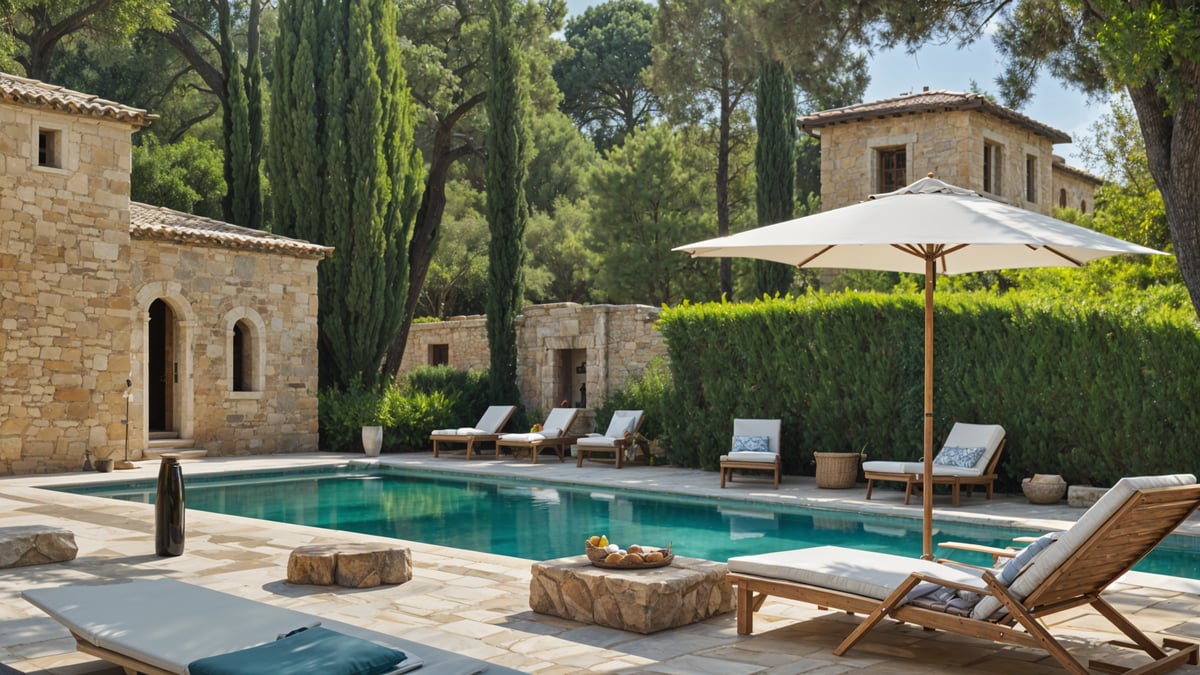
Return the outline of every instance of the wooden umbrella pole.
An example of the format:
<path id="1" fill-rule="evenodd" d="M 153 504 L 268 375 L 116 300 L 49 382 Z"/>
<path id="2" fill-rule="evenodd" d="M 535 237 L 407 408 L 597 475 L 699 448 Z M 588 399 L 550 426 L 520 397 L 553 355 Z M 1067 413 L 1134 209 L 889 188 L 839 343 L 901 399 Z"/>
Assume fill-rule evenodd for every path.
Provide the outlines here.
<path id="1" fill-rule="evenodd" d="M 932 502 L 933 420 L 933 310 L 935 271 L 934 254 L 936 247 L 928 245 L 925 252 L 925 340 L 924 369 L 925 373 L 924 394 L 923 449 L 923 476 L 922 487 L 923 509 L 923 559 L 933 560 L 932 539 Z"/>

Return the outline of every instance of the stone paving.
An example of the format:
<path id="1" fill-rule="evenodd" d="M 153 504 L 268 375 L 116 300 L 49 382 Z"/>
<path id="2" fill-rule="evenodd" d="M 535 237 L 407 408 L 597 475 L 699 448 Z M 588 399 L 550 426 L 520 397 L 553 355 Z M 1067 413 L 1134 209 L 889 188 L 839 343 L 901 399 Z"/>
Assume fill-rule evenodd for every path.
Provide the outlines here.
<path id="1" fill-rule="evenodd" d="M 296 546 L 345 542 L 390 542 L 394 540 L 189 510 L 185 555 L 173 558 L 155 557 L 153 506 L 36 489 L 42 485 L 155 478 L 156 464 L 145 461 L 132 471 L 0 478 L 0 526 L 51 525 L 73 530 L 80 551 L 75 561 L 0 570 L 0 662 L 26 672 L 50 674 L 120 673 L 119 669 L 76 652 L 66 630 L 18 597 L 24 588 L 139 578 L 170 577 L 353 624 L 534 673 L 600 672 L 738 675 L 744 673 L 1024 673 L 1064 673 L 1046 654 L 889 622 L 844 656 L 834 656 L 831 649 L 852 629 L 855 618 L 784 600 L 768 600 L 756 617 L 753 636 L 737 636 L 734 613 L 725 614 L 691 625 L 644 636 L 535 613 L 528 608 L 531 561 L 412 542 L 413 580 L 402 585 L 360 589 L 291 585 L 286 582 L 287 555 Z M 866 489 L 820 490 L 810 477 L 786 476 L 778 493 L 762 483 L 741 480 L 719 491 L 717 474 L 665 467 L 585 465 L 486 459 L 467 462 L 460 456 L 420 454 L 385 455 L 377 461 L 418 469 L 468 472 L 746 500 L 919 516 L 920 504 L 904 507 L 902 492 L 879 489 L 869 503 L 861 499 Z M 1152 636 L 1200 640 L 1200 581 L 1132 573 L 1113 586 L 1105 596 Z M 968 522 L 1011 523 L 1034 531 L 1067 526 L 1083 512 L 1066 506 L 1033 506 L 1022 497 L 998 495 L 989 502 L 977 493 L 956 510 L 939 497 L 936 516 Z M 1140 659 L 1104 643 L 1119 636 L 1096 612 L 1081 608 L 1055 616 L 1052 629 L 1079 659 L 1099 658 L 1128 665 Z M 363 457 L 326 454 L 183 460 L 185 476 L 213 472 L 329 464 Z M 1193 518 L 1182 530 L 1200 536 L 1200 522 Z M 1188 666 L 1176 672 L 1200 675 L 1200 667 Z"/>

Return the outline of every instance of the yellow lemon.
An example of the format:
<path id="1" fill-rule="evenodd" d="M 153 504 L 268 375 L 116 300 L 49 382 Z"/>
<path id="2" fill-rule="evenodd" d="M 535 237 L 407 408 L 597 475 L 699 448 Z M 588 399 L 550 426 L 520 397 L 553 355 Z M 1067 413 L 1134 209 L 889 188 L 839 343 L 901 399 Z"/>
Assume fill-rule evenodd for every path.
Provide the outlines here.
<path id="1" fill-rule="evenodd" d="M 609 543 L 606 535 L 602 535 L 601 534 L 600 539 L 598 546 L 602 547 L 606 547 Z"/>

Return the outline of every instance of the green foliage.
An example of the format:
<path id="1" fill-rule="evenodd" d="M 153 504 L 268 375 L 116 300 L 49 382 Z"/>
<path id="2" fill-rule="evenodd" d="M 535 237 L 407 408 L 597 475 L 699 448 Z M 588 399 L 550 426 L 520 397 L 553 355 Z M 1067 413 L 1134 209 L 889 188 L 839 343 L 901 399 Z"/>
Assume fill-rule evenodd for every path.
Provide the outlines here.
<path id="1" fill-rule="evenodd" d="M 487 289 L 487 245 L 489 234 L 485 211 L 484 192 L 474 189 L 464 181 L 452 181 L 446 184 L 446 220 L 441 227 L 440 240 L 421 291 L 417 309 L 417 314 L 445 318 L 451 315 L 483 314 Z"/>
<path id="2" fill-rule="evenodd" d="M 141 136 L 141 144 L 132 147 L 131 194 L 132 200 L 212 218 L 221 218 L 220 200 L 225 187 L 222 175 L 222 152 L 211 142 L 188 136 L 171 145 L 163 145 L 152 135 Z"/>
<path id="3" fill-rule="evenodd" d="M 597 295 L 591 283 L 596 273 L 600 256 L 587 245 L 586 234 L 590 212 L 586 200 L 574 203 L 559 199 L 553 215 L 536 213 L 530 219 L 526 233 L 526 245 L 529 252 L 525 272 L 527 301 L 533 304 L 557 302 L 572 302 L 587 303 Z"/>
<path id="4" fill-rule="evenodd" d="M 325 5 L 307 0 L 280 3 L 280 33 L 274 71 L 270 167 L 273 181 L 276 228 L 284 234 L 335 247 L 334 256 L 319 265 L 321 388 L 343 387 L 360 375 L 370 387 L 376 380 L 381 362 L 406 315 L 405 299 L 408 280 L 408 247 L 417 210 L 423 174 L 421 157 L 414 144 L 415 109 L 401 66 L 394 5 L 388 0 L 338 0 Z"/>
<path id="5" fill-rule="evenodd" d="M 621 144 L 627 135 L 649 123 L 659 111 L 660 104 L 648 85 L 648 70 L 651 64 L 651 30 L 654 22 L 655 6 L 638 0 L 611 0 L 589 7 L 580 15 L 567 22 L 563 36 L 570 49 L 569 54 L 554 64 L 553 75 L 564 97 L 561 107 L 582 131 L 590 135 L 597 149 L 604 150 Z"/>
<path id="6" fill-rule="evenodd" d="M 797 135 L 795 95 L 791 76 L 788 68 L 780 62 L 765 59 L 760 62 L 758 81 L 756 87 L 756 121 L 757 137 L 755 145 L 756 203 L 759 226 L 787 221 L 793 217 L 795 208 L 796 139 Z M 753 264 L 755 281 L 755 295 L 786 293 L 792 282 L 792 266 L 756 259 Z"/>
<path id="7" fill-rule="evenodd" d="M 406 391 L 396 386 L 385 387 L 378 409 L 378 425 L 384 427 L 384 449 L 427 449 L 430 431 L 436 428 L 446 428 L 440 426 L 449 416 L 453 409 L 451 398 L 441 391 L 429 392 Z"/>
<path id="8" fill-rule="evenodd" d="M 615 410 L 642 410 L 644 414 L 642 426 L 639 432 L 642 437 L 669 445 L 665 421 L 668 416 L 674 414 L 672 406 L 674 389 L 672 385 L 671 373 L 664 359 L 659 358 L 651 361 L 641 375 L 628 380 L 622 388 L 609 394 L 605 400 L 596 408 L 596 429 L 601 432 L 606 429 Z"/>
<path id="9" fill-rule="evenodd" d="M 634 134 L 620 147 L 613 149 L 592 175 L 590 192 L 592 208 L 588 241 L 601 260 L 596 285 L 606 291 L 610 302 L 661 304 L 677 302 L 707 285 L 704 278 L 712 272 L 712 261 L 694 259 L 670 250 L 674 246 L 704 238 L 709 231 L 708 219 L 703 215 L 702 179 L 683 162 L 676 135 L 665 125 L 655 125 Z"/>
<path id="10" fill-rule="evenodd" d="M 529 101 L 526 87 L 521 77 L 522 60 L 513 35 L 512 0 L 491 0 L 489 38 L 490 74 L 488 92 L 487 212 L 490 237 L 489 246 L 488 292 L 486 298 L 486 321 L 490 356 L 491 390 L 493 400 L 520 400 L 516 382 L 517 344 L 515 322 L 523 297 L 524 236 L 529 213 L 525 190 L 528 167 L 527 122 Z"/>
<path id="11" fill-rule="evenodd" d="M 5 60 L 13 60 L 21 65 L 26 76 L 44 81 L 53 66 L 57 50 L 65 40 L 83 36 L 119 45 L 127 45 L 138 31 L 145 28 L 160 30 L 169 28 L 172 22 L 168 14 L 170 0 L 114 0 L 103 2 L 92 0 L 11 0 L 0 4 L 0 30 L 8 38 L 0 42 L 0 49 L 9 50 L 1 55 Z"/>
<path id="12" fill-rule="evenodd" d="M 489 376 L 486 371 L 463 371 L 442 364 L 442 366 L 423 366 L 415 369 L 408 374 L 405 381 L 405 389 L 413 393 L 429 395 L 440 393 L 446 396 L 451 408 L 437 424 L 438 428 L 473 426 L 487 407 L 491 405 Z"/>
<path id="13" fill-rule="evenodd" d="M 378 425 L 381 394 L 363 386 L 361 378 L 355 378 L 346 388 L 323 388 L 319 393 L 319 417 L 321 436 L 321 445 L 323 449 L 338 451 L 353 451 L 361 448 L 361 427 Z"/>
<path id="14" fill-rule="evenodd" d="M 565 115 L 557 111 L 532 116 L 530 127 L 532 154 L 528 167 L 527 196 L 531 210 L 535 213 L 555 214 L 555 204 L 560 200 L 575 202 L 585 196 L 587 176 L 599 157 L 594 148 Z"/>
<path id="15" fill-rule="evenodd" d="M 1008 445 L 999 469 L 1009 487 L 1031 473 L 1060 473 L 1073 483 L 1110 484 L 1123 475 L 1191 470 L 1198 458 L 1190 441 L 1200 429 L 1200 411 L 1194 405 L 1200 384 L 1189 365 L 1200 358 L 1200 340 L 1194 320 L 1160 307 L 1140 292 L 1125 290 L 1098 300 L 1062 296 L 1060 292 L 938 293 L 935 317 L 935 437 L 943 437 L 955 421 L 999 423 L 1008 431 Z M 728 443 L 728 425 L 734 417 L 782 418 L 784 468 L 791 473 L 809 467 L 812 451 L 857 451 L 865 445 L 872 459 L 910 460 L 921 453 L 923 400 L 923 302 L 918 294 L 845 293 L 736 304 L 685 305 L 665 309 L 659 319 L 669 347 L 674 395 L 671 413 L 663 419 L 673 462 L 712 469 Z"/>

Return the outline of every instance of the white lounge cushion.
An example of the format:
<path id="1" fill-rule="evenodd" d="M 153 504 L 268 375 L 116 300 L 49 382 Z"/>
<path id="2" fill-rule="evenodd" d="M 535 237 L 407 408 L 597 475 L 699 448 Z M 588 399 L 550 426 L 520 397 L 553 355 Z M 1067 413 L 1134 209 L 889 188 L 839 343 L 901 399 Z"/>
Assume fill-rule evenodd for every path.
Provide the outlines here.
<path id="1" fill-rule="evenodd" d="M 1054 545 L 1047 547 L 1025 567 L 1010 586 L 1010 590 L 1018 600 L 1023 600 L 1054 572 L 1072 554 L 1122 507 L 1137 490 L 1196 484 L 1196 477 L 1190 474 L 1169 475 L 1122 478 L 1114 487 L 1109 490 L 1070 528 L 1060 535 Z M 971 618 L 988 619 L 1002 606 L 994 597 L 986 597 L 974 609 Z"/>
<path id="2" fill-rule="evenodd" d="M 580 446 L 593 447 L 603 447 L 612 448 L 616 446 L 619 441 L 623 440 L 623 438 L 611 438 L 606 436 L 596 435 L 579 438 L 576 444 Z"/>
<path id="3" fill-rule="evenodd" d="M 922 473 L 923 469 L 921 463 L 891 461 L 873 460 L 862 463 L 863 472 L 874 472 L 900 474 Z M 910 470 L 910 466 L 914 466 L 919 467 L 914 470 Z"/>
<path id="4" fill-rule="evenodd" d="M 913 572 L 919 571 L 944 579 L 982 589 L 986 586 L 977 575 L 961 568 L 909 557 L 830 546 L 817 547 L 730 558 L 727 565 L 730 572 L 780 579 L 872 598 L 883 600 Z"/>
<path id="5" fill-rule="evenodd" d="M 760 452 L 747 451 L 743 452 L 732 452 L 726 455 L 721 456 L 720 461 L 752 462 L 769 463 L 773 464 L 779 459 L 779 455 L 774 452 Z"/>
<path id="6" fill-rule="evenodd" d="M 769 451 L 777 454 L 780 450 L 781 419 L 753 419 L 735 418 L 733 425 L 733 437 L 742 436 L 764 436 L 769 438 Z M 731 438 L 731 449 L 734 443 Z"/>
<path id="7" fill-rule="evenodd" d="M 494 434 L 498 432 L 509 418 L 515 409 L 514 405 L 496 405 L 494 406 L 489 406 L 476 425 L 476 429 L 475 433 L 486 434 Z"/>
<path id="8" fill-rule="evenodd" d="M 626 433 L 633 433 L 637 427 L 643 413 L 641 410 L 619 410 L 614 412 L 607 429 L 604 434 L 605 437 L 620 439 L 625 437 Z"/>
<path id="9" fill-rule="evenodd" d="M 561 430 L 556 428 L 546 427 L 541 432 L 501 434 L 499 438 L 501 442 L 521 442 L 530 443 L 559 437 L 561 434 Z"/>
<path id="10" fill-rule="evenodd" d="M 984 425 L 956 422 L 946 439 L 943 447 L 959 448 L 968 447 L 981 447 L 986 448 L 973 467 L 967 468 L 935 463 L 933 467 L 933 476 L 981 476 L 1005 437 L 1005 431 L 1001 425 Z M 873 460 L 863 463 L 863 472 L 905 474 L 924 474 L 924 461 L 905 462 Z"/>

